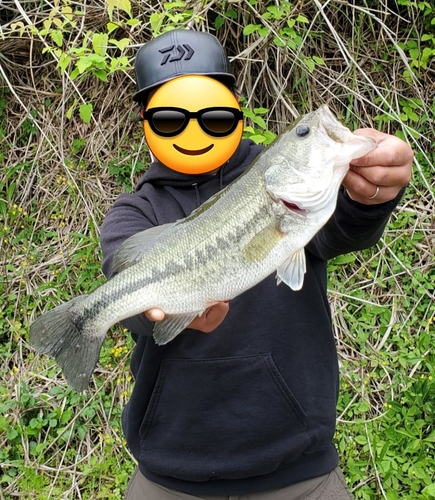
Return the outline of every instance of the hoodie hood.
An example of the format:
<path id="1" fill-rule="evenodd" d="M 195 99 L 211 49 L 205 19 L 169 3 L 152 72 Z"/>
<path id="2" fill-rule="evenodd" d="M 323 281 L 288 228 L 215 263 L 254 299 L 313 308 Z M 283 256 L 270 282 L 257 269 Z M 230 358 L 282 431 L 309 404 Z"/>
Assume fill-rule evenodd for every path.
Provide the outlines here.
<path id="1" fill-rule="evenodd" d="M 139 181 L 136 187 L 136 192 L 140 191 L 144 184 L 149 183 L 156 187 L 188 188 L 194 186 L 198 187 L 211 181 L 220 180 L 220 189 L 234 180 L 238 177 L 263 149 L 263 146 L 258 145 L 248 138 L 241 141 L 237 150 L 229 160 L 215 172 L 198 175 L 188 175 L 178 172 L 167 167 L 157 160 L 151 164 L 148 170 Z"/>

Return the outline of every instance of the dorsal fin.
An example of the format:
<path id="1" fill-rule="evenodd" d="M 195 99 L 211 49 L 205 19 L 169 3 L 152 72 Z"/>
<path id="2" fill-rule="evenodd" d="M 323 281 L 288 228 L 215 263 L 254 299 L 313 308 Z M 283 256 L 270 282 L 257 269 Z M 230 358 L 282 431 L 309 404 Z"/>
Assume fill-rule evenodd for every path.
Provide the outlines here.
<path id="1" fill-rule="evenodd" d="M 136 263 L 137 263 L 145 252 L 153 243 L 161 233 L 173 225 L 175 223 L 170 223 L 154 227 L 153 227 L 135 234 L 122 243 L 118 248 L 113 258 L 112 270 L 114 274 L 118 273 Z"/>

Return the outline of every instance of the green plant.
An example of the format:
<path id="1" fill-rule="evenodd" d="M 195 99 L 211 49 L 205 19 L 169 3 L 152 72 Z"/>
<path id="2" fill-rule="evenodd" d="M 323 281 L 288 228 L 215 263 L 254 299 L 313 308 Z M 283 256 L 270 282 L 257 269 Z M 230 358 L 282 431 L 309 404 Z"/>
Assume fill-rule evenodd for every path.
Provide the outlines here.
<path id="1" fill-rule="evenodd" d="M 412 182 L 377 247 L 334 259 L 329 264 L 329 294 L 340 362 L 341 380 L 335 441 L 346 478 L 356 499 L 435 499 L 434 400 L 435 359 L 434 246 L 435 102 L 431 91 L 434 59 L 434 7 L 430 1 L 398 0 L 383 11 L 377 2 L 278 2 L 270 0 L 251 0 L 244 2 L 146 2 L 110 0 L 104 5 L 86 0 L 76 3 L 61 1 L 20 3 L 24 14 L 14 6 L 2 15 L 0 109 L 0 293 L 3 298 L 0 314 L 0 491 L 5 500 L 21 497 L 38 500 L 121 499 L 135 464 L 124 444 L 121 428 L 121 413 L 133 384 L 127 367 L 133 343 L 122 327 L 114 326 L 105 342 L 90 390 L 79 396 L 67 387 L 55 362 L 37 354 L 27 344 L 28 326 L 36 314 L 78 294 L 87 293 L 103 282 L 97 230 L 118 193 L 130 190 L 149 163 L 141 128 L 133 118 L 131 99 L 134 89 L 132 62 L 137 46 L 164 30 L 187 27 L 214 32 L 226 47 L 244 97 L 241 101 L 246 123 L 244 135 L 266 145 L 296 116 L 325 102 L 351 127 L 372 126 L 408 141 L 415 151 L 415 170 Z"/>

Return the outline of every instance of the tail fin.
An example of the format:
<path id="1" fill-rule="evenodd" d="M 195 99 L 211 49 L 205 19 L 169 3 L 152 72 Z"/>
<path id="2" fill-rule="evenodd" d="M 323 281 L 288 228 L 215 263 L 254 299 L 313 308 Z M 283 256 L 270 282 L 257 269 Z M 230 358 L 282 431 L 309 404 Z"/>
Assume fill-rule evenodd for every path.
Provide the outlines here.
<path id="1" fill-rule="evenodd" d="M 88 386 L 90 379 L 98 360 L 101 347 L 104 340 L 104 335 L 86 329 L 86 323 L 79 324 L 77 310 L 72 311 L 85 297 L 79 296 L 46 312 L 36 319 L 30 327 L 30 343 L 38 352 L 54 357 L 59 365 L 69 385 L 78 392 L 82 392 Z"/>

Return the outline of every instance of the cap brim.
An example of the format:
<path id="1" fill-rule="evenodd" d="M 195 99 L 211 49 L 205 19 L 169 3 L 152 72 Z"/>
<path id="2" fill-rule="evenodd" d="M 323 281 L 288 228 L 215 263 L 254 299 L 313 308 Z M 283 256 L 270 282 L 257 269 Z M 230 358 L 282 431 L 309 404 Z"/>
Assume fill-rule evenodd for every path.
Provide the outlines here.
<path id="1" fill-rule="evenodd" d="M 140 90 L 133 95 L 133 101 L 140 103 L 144 103 L 146 100 L 149 93 L 161 85 L 180 76 L 184 76 L 187 74 L 206 76 L 213 78 L 229 86 L 235 85 L 236 80 L 234 75 L 227 73 L 211 73 L 207 74 L 201 73 L 184 73 L 179 75 L 164 79 L 149 86 Z"/>

